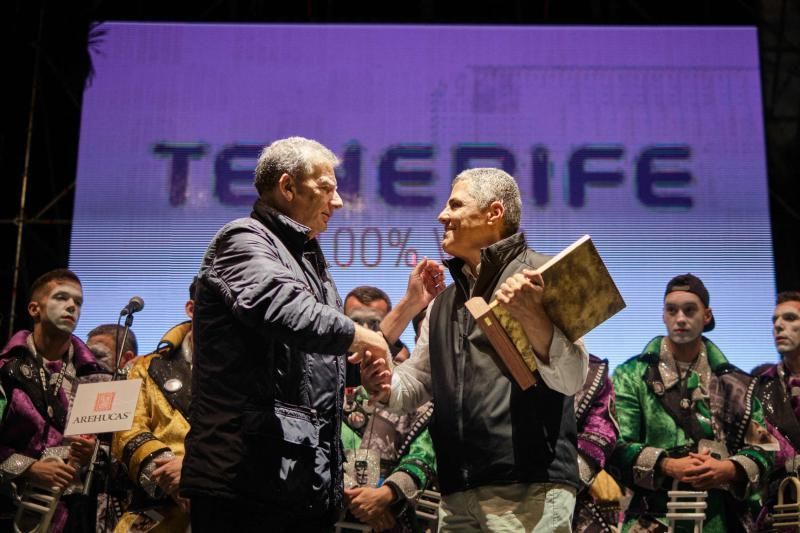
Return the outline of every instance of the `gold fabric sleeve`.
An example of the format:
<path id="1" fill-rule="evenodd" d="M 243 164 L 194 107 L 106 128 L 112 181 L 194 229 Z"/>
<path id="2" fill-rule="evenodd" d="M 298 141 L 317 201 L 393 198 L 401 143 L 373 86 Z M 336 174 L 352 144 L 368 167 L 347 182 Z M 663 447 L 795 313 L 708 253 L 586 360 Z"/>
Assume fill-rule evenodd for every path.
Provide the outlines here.
<path id="1" fill-rule="evenodd" d="M 189 428 L 189 424 L 180 412 L 171 406 L 158 386 L 149 376 L 148 371 L 151 361 L 160 354 L 151 354 L 138 359 L 129 371 L 128 379 L 141 379 L 142 383 L 131 429 L 115 433 L 112 445 L 112 454 L 128 468 L 129 475 L 134 483 L 138 482 L 142 462 L 159 449 L 168 448 L 177 456 L 181 457 L 185 454 L 184 440 Z"/>

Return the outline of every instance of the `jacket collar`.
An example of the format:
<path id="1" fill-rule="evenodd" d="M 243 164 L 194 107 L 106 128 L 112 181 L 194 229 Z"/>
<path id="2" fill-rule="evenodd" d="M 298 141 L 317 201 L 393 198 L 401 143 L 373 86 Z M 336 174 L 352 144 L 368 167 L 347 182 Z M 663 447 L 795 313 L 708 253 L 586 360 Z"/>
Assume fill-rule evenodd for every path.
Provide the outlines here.
<path id="1" fill-rule="evenodd" d="M 774 378 L 779 377 L 783 380 L 786 373 L 785 366 L 782 361 L 778 363 L 771 366 L 757 376 L 761 381 L 767 381 Z"/>
<path id="2" fill-rule="evenodd" d="M 755 377 L 763 385 L 773 381 L 777 382 L 785 395 L 789 396 L 789 391 L 787 386 L 788 380 L 787 376 L 792 374 L 787 370 L 783 361 L 781 361 L 773 365 L 763 372 Z"/>
<path id="3" fill-rule="evenodd" d="M 251 216 L 263 224 L 279 238 L 290 251 L 291 253 L 299 255 L 303 253 L 306 243 L 311 240 L 307 236 L 310 229 L 306 226 L 297 222 L 266 203 L 263 199 L 260 198 L 255 202 Z"/>
<path id="4" fill-rule="evenodd" d="M 73 361 L 76 371 L 87 365 L 101 369 L 94 356 L 84 342 L 73 334 L 70 339 L 73 347 Z M 30 352 L 27 343 L 27 339 L 32 333 L 27 330 L 21 330 L 13 335 L 0 354 L 0 366 L 2 366 L 12 357 L 14 352 L 20 349 Z"/>
<path id="5" fill-rule="evenodd" d="M 481 249 L 480 260 L 480 268 L 473 292 L 475 294 L 482 294 L 488 284 L 508 263 L 512 259 L 520 254 L 528 247 L 523 232 L 518 232 L 491 245 Z M 465 263 L 463 259 L 455 257 L 444 261 L 454 279 L 458 281 L 468 294 L 466 289 L 469 285 L 463 270 Z"/>
<path id="6" fill-rule="evenodd" d="M 711 341 L 703 335 L 702 340 L 704 344 L 708 363 L 712 372 L 717 373 L 730 365 L 727 359 L 718 347 Z M 661 346 L 664 336 L 657 336 L 649 342 L 637 359 L 650 363 L 659 361 L 661 350 Z"/>

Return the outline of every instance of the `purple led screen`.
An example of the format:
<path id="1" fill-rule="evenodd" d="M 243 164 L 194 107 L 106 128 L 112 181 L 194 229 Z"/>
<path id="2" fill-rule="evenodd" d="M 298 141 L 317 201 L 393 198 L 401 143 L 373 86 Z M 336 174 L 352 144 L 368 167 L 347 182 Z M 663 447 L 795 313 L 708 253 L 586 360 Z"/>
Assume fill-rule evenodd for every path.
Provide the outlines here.
<path id="1" fill-rule="evenodd" d="M 478 166 L 502 166 L 517 178 L 523 197 L 523 227 L 532 248 L 554 254 L 585 233 L 592 235 L 629 307 L 586 337 L 590 351 L 617 364 L 640 351 L 653 336 L 665 333 L 660 313 L 665 284 L 673 275 L 692 271 L 707 283 L 718 326 L 709 336 L 743 369 L 776 357 L 770 334 L 774 289 L 756 31 L 751 28 L 646 28 L 315 25 L 210 25 L 111 23 L 91 56 L 96 73 L 84 97 L 74 221 L 70 263 L 84 281 L 85 305 L 77 333 L 83 335 L 99 323 L 112 322 L 131 295 L 140 295 L 147 303 L 134 325 L 143 352 L 154 349 L 162 333 L 181 320 L 188 287 L 211 237 L 224 222 L 248 214 L 254 197 L 252 172 L 259 149 L 276 138 L 302 134 L 332 148 L 344 162 L 336 171 L 346 204 L 320 239 L 343 297 L 354 286 L 373 283 L 399 300 L 406 284 L 409 262 L 424 255 L 440 259 L 438 214 L 447 199 L 451 179 L 460 169 Z M 402 339 L 413 345 L 410 327 Z"/>

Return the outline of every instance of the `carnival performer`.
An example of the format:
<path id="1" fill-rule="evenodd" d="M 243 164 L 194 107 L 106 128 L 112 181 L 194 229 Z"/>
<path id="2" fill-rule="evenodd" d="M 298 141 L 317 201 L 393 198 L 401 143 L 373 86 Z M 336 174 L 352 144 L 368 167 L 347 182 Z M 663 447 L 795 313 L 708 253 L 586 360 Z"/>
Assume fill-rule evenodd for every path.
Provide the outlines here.
<path id="1" fill-rule="evenodd" d="M 194 291 L 197 284 L 193 281 L 189 289 L 189 297 L 183 308 L 190 320 L 176 325 L 164 334 L 155 353 L 135 359 L 127 379 L 141 379 L 142 383 L 131 429 L 114 434 L 113 454 L 125 467 L 133 484 L 137 487 L 130 505 L 115 529 L 116 533 L 138 532 L 169 533 L 186 531 L 189 524 L 188 501 L 177 495 L 184 452 L 184 441 L 189 430 L 188 415 L 191 402 L 191 386 L 193 341 L 191 323 L 194 307 Z"/>
<path id="2" fill-rule="evenodd" d="M 28 483 L 53 489 L 54 493 L 63 496 L 52 516 L 51 531 L 59 532 L 68 527 L 79 530 L 84 526 L 75 523 L 89 519 L 94 527 L 94 518 L 69 512 L 80 491 L 80 470 L 90 462 L 95 444 L 95 437 L 80 436 L 65 438 L 63 434 L 78 383 L 104 381 L 110 379 L 85 344 L 72 333 L 77 325 L 83 303 L 82 287 L 78 275 L 66 269 L 56 269 L 43 274 L 32 284 L 28 312 L 33 322 L 33 331 L 22 330 L 13 335 L 0 354 L 0 382 L 2 389 L 0 400 L 0 480 L 6 500 L 0 528 L 11 531 L 13 518 L 17 513 L 8 494 L 23 494 Z M 24 527 L 30 527 L 43 517 L 35 514 L 22 516 Z"/>
<path id="3" fill-rule="evenodd" d="M 429 401 L 411 414 L 398 414 L 370 405 L 368 395 L 361 386 L 346 388 L 342 437 L 348 459 L 345 469 L 345 485 L 349 511 L 362 522 L 370 525 L 377 531 L 413 532 L 422 530 L 415 516 L 415 502 L 421 493 L 435 477 L 435 459 L 432 442 L 427 428 L 433 413 L 433 405 Z M 378 330 L 383 317 L 378 311 L 370 308 L 354 308 L 348 315 L 358 324 Z"/>
<path id="4" fill-rule="evenodd" d="M 612 461 L 634 494 L 625 516 L 623 531 L 640 532 L 667 532 L 666 513 L 669 489 L 708 491 L 704 531 L 710 533 L 753 531 L 754 513 L 760 506 L 759 491 L 772 466 L 776 443 L 766 430 L 762 406 L 754 396 L 755 379 L 728 362 L 721 350 L 702 334 L 716 326 L 708 291 L 699 278 L 691 274 L 675 276 L 666 286 L 663 305 L 663 320 L 668 333 L 650 341 L 641 353 L 616 368 L 613 377 L 620 436 Z M 677 531 L 692 531 L 693 523 L 682 521 L 677 524 Z"/>
<path id="5" fill-rule="evenodd" d="M 573 531 L 577 533 L 611 533 L 618 525 L 621 501 L 623 496 L 621 489 L 617 483 L 604 469 L 613 452 L 619 433 L 619 428 L 615 418 L 614 393 L 609 374 L 608 361 L 590 354 L 588 376 L 582 388 L 574 397 L 577 428 L 578 463 L 581 486 L 577 499 L 573 521 Z"/>
<path id="6" fill-rule="evenodd" d="M 766 502 L 759 519 L 759 530 L 768 531 L 772 530 L 771 510 L 777 501 L 777 491 L 780 483 L 787 475 L 800 476 L 800 384 L 800 291 L 786 291 L 778 294 L 776 305 L 772 317 L 772 331 L 775 347 L 781 358 L 777 364 L 771 364 L 761 371 L 758 376 L 757 397 L 763 406 L 769 429 L 780 443 L 780 450 L 777 454 L 767 493 Z"/>

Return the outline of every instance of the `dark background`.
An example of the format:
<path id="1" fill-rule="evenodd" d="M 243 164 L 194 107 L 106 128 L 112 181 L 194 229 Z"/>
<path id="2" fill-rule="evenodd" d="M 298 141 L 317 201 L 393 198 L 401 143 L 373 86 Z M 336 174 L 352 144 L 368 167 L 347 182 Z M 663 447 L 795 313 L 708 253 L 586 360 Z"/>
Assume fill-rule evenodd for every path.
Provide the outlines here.
<path id="1" fill-rule="evenodd" d="M 0 143 L 0 169 L 3 185 L 0 197 L 0 234 L 3 256 L 0 266 L 0 337 L 27 325 L 27 293 L 35 277 L 56 267 L 67 267 L 68 260 L 83 87 L 91 81 L 92 69 L 88 50 L 103 39 L 95 25 L 96 21 L 119 20 L 206 22 L 381 23 L 588 25 L 745 25 L 758 27 L 776 283 L 778 290 L 800 289 L 800 66 L 800 0 L 673 0 L 669 2 L 622 0 L 494 0 L 469 7 L 465 1 L 414 0 L 398 1 L 337 0 L 265 1 L 251 0 L 135 1 L 4 0 L 1 7 L 5 74 Z M 11 324 L 11 306 L 16 286 L 16 317 Z M 27 190 L 24 212 L 20 208 L 24 182 Z M 17 249 L 20 226 L 23 230 L 19 255 Z"/>

